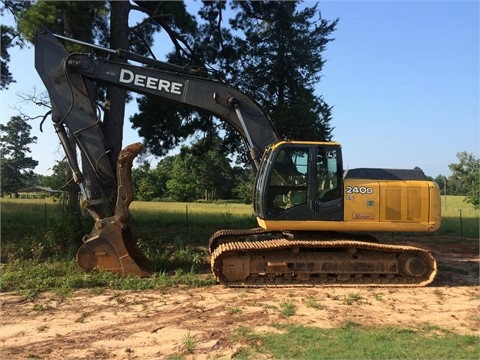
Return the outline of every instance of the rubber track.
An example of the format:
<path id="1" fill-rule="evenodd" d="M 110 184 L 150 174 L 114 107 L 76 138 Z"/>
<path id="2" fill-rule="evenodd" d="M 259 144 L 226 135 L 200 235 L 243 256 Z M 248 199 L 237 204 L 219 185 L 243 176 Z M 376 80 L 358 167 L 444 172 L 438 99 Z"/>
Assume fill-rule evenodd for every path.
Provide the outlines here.
<path id="1" fill-rule="evenodd" d="M 221 283 L 230 287 L 282 287 L 332 286 L 343 287 L 356 286 L 407 287 L 422 287 L 432 282 L 437 272 L 436 262 L 428 251 L 416 247 L 408 246 L 381 244 L 350 240 L 330 240 L 326 241 L 308 240 L 291 240 L 283 238 L 266 240 L 250 241 L 230 241 L 222 243 L 216 248 L 212 249 L 211 262 L 212 271 Z M 241 282 L 228 282 L 222 274 L 222 258 L 226 255 L 238 252 L 273 251 L 291 248 L 293 247 L 316 248 L 353 248 L 387 252 L 412 252 L 421 253 L 428 263 L 429 273 L 418 281 L 414 278 L 404 277 L 372 276 L 365 274 L 361 277 L 351 276 L 351 280 L 346 282 L 339 282 L 332 277 L 320 282 L 303 282 L 289 281 L 282 278 L 274 280 L 263 277 L 258 280 L 251 279 Z M 225 236 L 230 237 L 243 236 L 251 234 L 257 235 L 270 233 L 263 229 L 252 229 L 250 230 L 220 230 L 213 236 L 220 237 Z"/>

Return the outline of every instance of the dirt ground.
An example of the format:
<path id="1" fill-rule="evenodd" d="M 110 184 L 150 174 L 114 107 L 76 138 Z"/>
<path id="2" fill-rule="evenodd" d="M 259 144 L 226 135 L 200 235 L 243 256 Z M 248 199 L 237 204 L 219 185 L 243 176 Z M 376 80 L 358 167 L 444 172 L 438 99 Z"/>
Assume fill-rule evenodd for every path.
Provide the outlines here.
<path id="1" fill-rule="evenodd" d="M 1 308 L 0 355 L 2 359 L 40 358 L 45 359 L 161 359 L 177 355 L 190 359 L 230 359 L 249 344 L 234 342 L 232 334 L 241 326 L 260 332 L 277 331 L 271 324 L 296 324 L 326 328 L 338 327 L 348 321 L 368 326 L 391 326 L 416 329 L 426 326 L 458 333 L 480 335 L 479 247 L 477 239 L 471 239 L 462 246 L 442 245 L 442 242 L 426 246 L 437 259 L 439 271 L 434 283 L 424 288 L 384 288 L 380 287 L 340 288 L 317 287 L 309 288 L 230 289 L 219 285 L 205 288 L 174 288 L 163 291 L 106 291 L 99 295 L 92 294 L 91 290 L 83 290 L 63 299 L 56 295 L 44 293 L 32 301 L 27 301 L 20 296 L 6 293 L 0 294 Z M 286 302 L 296 305 L 294 316 L 283 315 L 280 304 Z M 194 351 L 185 355 L 186 350 Z"/>

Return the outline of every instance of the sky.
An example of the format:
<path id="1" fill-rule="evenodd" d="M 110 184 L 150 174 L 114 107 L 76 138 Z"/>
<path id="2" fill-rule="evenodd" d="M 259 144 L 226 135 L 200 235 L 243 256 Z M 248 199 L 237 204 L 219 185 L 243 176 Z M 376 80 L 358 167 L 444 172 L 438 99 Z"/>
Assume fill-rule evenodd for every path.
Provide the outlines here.
<path id="1" fill-rule="evenodd" d="M 479 64 L 479 1 L 377 1 L 320 1 L 321 16 L 327 20 L 340 20 L 323 56 L 327 60 L 316 90 L 332 108 L 333 140 L 342 143 L 344 168 L 372 167 L 385 168 L 409 168 L 420 167 L 429 176 L 450 175 L 449 164 L 458 162 L 457 153 L 465 151 L 479 157 L 480 149 L 479 110 L 480 104 L 479 83 L 480 77 Z M 46 110 L 20 102 L 19 93 L 32 93 L 34 86 L 37 92 L 46 90 L 34 69 L 33 45 L 27 49 L 11 51 L 10 70 L 17 82 L 1 92 L 1 124 L 5 123 L 13 116 L 18 115 L 17 107 L 31 116 L 42 115 Z M 30 122 L 33 136 L 37 136 L 37 143 L 30 146 L 33 159 L 40 161 L 34 172 L 48 176 L 55 161 L 63 159 L 63 153 L 49 119 L 45 123 L 41 134 L 38 121 Z M 136 112 L 136 101 L 128 105 L 124 131 L 124 146 L 142 140 L 131 127 L 128 118 Z M 159 59 L 171 49 L 164 40 L 153 48 Z M 2 22 L 9 24 L 11 19 L 4 15 Z M 304 1 L 305 6 L 314 5 L 309 1 Z"/>

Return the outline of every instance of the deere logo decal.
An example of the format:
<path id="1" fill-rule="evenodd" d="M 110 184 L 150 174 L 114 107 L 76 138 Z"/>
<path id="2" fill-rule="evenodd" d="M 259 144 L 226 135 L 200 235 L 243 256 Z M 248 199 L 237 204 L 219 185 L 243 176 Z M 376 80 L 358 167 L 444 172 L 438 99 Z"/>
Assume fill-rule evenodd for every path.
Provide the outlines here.
<path id="1" fill-rule="evenodd" d="M 148 76 L 134 73 L 135 72 L 125 69 L 121 69 L 120 74 L 119 83 L 132 84 L 141 87 L 165 92 L 178 95 L 182 95 L 183 84 L 181 83 Z"/>

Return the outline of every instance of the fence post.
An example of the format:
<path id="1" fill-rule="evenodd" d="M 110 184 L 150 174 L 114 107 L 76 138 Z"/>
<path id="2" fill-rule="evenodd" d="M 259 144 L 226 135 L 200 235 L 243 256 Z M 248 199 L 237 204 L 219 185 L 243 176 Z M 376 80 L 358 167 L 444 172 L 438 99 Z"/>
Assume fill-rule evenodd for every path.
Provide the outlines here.
<path id="1" fill-rule="evenodd" d="M 462 213 L 462 209 L 459 209 L 460 219 L 460 229 L 461 241 L 463 241 L 463 226 Z"/>
<path id="2" fill-rule="evenodd" d="M 46 228 L 47 225 L 47 204 L 45 201 L 44 206 L 44 224 Z"/>
<path id="3" fill-rule="evenodd" d="M 188 215 L 188 204 L 186 204 L 185 218 L 186 224 L 186 228 L 190 227 L 189 226 Z"/>
<path id="4" fill-rule="evenodd" d="M 447 198 L 446 183 L 446 177 L 444 177 L 444 209 L 446 212 L 447 208 Z"/>

